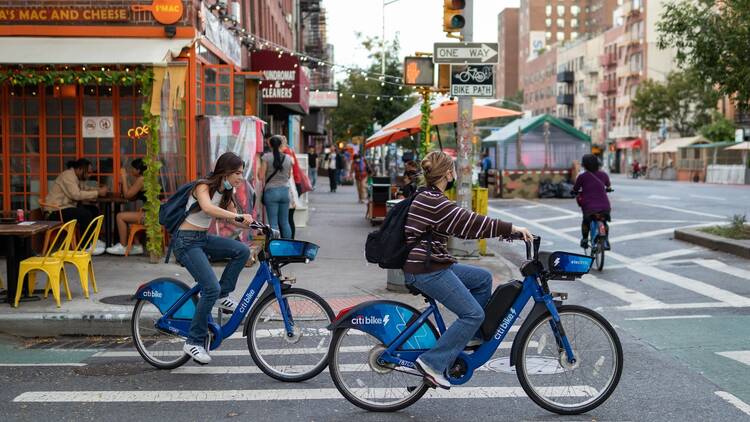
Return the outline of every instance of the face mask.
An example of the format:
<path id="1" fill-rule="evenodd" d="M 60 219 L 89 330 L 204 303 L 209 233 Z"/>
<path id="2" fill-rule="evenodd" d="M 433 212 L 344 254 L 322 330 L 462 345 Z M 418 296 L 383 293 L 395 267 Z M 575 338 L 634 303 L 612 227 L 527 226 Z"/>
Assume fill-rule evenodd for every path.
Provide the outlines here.
<path id="1" fill-rule="evenodd" d="M 455 180 L 452 180 L 448 182 L 446 186 L 446 190 L 449 190 L 453 188 L 455 184 Z"/>
<path id="2" fill-rule="evenodd" d="M 227 190 L 231 190 L 233 187 L 231 183 L 226 179 L 224 179 L 223 184 L 224 189 Z"/>

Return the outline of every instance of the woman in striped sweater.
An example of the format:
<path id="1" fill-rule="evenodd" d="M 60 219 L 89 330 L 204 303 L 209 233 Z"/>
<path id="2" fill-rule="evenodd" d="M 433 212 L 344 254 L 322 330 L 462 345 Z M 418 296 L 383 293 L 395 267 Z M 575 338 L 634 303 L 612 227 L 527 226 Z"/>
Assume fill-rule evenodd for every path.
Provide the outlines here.
<path id="1" fill-rule="evenodd" d="M 416 367 L 429 382 L 443 388 L 450 388 L 450 383 L 445 377 L 445 372 L 464 348 L 482 342 L 478 338 L 472 341 L 484 319 L 484 307 L 491 296 L 492 284 L 492 274 L 485 269 L 458 263 L 447 251 L 448 236 L 470 239 L 507 237 L 514 233 L 522 234 L 525 240 L 532 240 L 532 236 L 526 228 L 514 226 L 509 223 L 477 214 L 459 207 L 442 193 L 453 185 L 457 173 L 451 157 L 442 152 L 435 151 L 428 154 L 420 163 L 428 187 L 419 193 L 411 204 L 405 228 L 407 244 L 414 245 L 403 268 L 406 283 L 434 299 L 459 317 L 438 340 L 435 346 L 416 360 Z"/>

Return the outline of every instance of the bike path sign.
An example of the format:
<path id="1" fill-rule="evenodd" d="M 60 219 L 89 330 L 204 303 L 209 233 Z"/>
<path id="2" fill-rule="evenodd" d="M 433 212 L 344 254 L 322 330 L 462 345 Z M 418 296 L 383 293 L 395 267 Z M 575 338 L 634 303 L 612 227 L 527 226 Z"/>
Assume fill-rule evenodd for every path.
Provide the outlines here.
<path id="1" fill-rule="evenodd" d="M 451 68 L 451 96 L 482 97 L 495 97 L 494 74 L 494 65 L 473 65 L 459 66 L 453 65 Z"/>
<path id="2" fill-rule="evenodd" d="M 498 43 L 485 43 L 480 42 L 476 43 L 434 43 L 434 51 L 433 60 L 435 64 L 471 64 L 494 63 L 498 63 Z"/>

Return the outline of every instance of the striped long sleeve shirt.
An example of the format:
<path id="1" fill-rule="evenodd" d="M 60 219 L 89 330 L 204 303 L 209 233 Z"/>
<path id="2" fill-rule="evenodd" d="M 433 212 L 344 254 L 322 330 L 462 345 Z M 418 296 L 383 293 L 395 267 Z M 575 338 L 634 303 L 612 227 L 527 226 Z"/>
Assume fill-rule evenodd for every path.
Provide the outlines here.
<path id="1" fill-rule="evenodd" d="M 429 190 L 422 192 L 415 198 L 410 207 L 405 228 L 405 235 L 407 244 L 416 244 L 409 254 L 403 270 L 412 274 L 432 272 L 444 269 L 456 262 L 455 258 L 449 254 L 447 247 L 448 237 L 453 236 L 466 239 L 477 239 L 510 236 L 512 224 L 478 214 L 459 207 L 451 201 L 438 189 L 433 187 Z M 431 240 L 423 239 L 416 243 L 428 229 L 432 232 Z M 430 249 L 428 266 L 428 248 Z"/>

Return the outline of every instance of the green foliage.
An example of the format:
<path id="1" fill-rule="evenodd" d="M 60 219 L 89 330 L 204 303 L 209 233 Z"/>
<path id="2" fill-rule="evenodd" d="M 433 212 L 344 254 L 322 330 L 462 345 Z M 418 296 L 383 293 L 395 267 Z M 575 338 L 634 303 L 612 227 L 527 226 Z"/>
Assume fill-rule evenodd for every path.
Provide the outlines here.
<path id="1" fill-rule="evenodd" d="M 41 84 L 48 86 L 59 84 L 92 84 L 126 86 L 143 85 L 152 77 L 150 69 L 139 67 L 125 70 L 106 70 L 96 69 L 60 70 L 52 69 L 48 70 L 35 68 L 20 68 L 0 70 L 0 85 L 8 80 L 12 86 L 32 86 Z"/>
<path id="2" fill-rule="evenodd" d="M 750 67 L 747 62 L 750 55 L 750 6 L 749 0 L 724 0 L 717 2 L 710 0 L 674 0 L 665 4 L 663 13 L 660 20 L 657 24 L 659 49 L 676 48 L 676 60 L 684 67 L 693 69 L 701 80 L 710 86 L 716 86 L 720 94 L 732 98 L 740 108 L 747 109 L 750 105 Z"/>
<path id="3" fill-rule="evenodd" d="M 428 93 L 423 94 L 423 100 L 420 109 L 421 113 L 420 126 L 420 133 L 419 156 L 421 158 L 425 157 L 428 152 L 430 141 L 431 131 L 430 118 L 432 109 L 430 99 L 431 95 Z"/>
<path id="4" fill-rule="evenodd" d="M 146 139 L 147 145 L 146 155 L 144 159 L 147 169 L 144 173 L 144 185 L 146 200 L 144 207 L 147 242 L 146 248 L 151 255 L 157 257 L 162 255 L 163 233 L 158 217 L 160 204 L 159 196 L 161 192 L 161 186 L 159 182 L 159 176 L 162 164 L 159 160 L 160 146 L 159 132 L 160 120 L 158 116 L 152 115 L 150 111 L 153 82 L 153 72 L 149 70 L 149 75 L 143 88 L 145 100 L 141 107 L 144 116 L 142 124 L 150 126 L 150 136 Z"/>
<path id="5" fill-rule="evenodd" d="M 715 110 L 719 95 L 710 85 L 705 83 L 695 72 L 673 72 L 668 75 L 665 82 L 660 82 L 648 80 L 641 83 L 632 102 L 633 110 L 633 116 L 641 127 L 650 131 L 658 130 L 663 121 L 667 120 L 673 129 L 684 137 L 694 135 L 696 130 L 711 121 L 711 112 Z"/>
<path id="6" fill-rule="evenodd" d="M 704 232 L 715 235 L 733 239 L 750 239 L 750 226 L 747 225 L 747 220 L 746 215 L 735 214 L 732 218 L 727 226 L 715 226 L 698 229 Z"/>
<path id="7" fill-rule="evenodd" d="M 712 142 L 724 142 L 733 140 L 735 135 L 735 124 L 720 113 L 714 111 L 712 123 L 702 126 L 699 130 L 700 134 Z"/>
<path id="8" fill-rule="evenodd" d="M 332 122 L 334 139 L 349 139 L 354 136 L 370 136 L 373 132 L 373 124 L 377 122 L 384 125 L 405 111 L 415 102 L 411 99 L 405 98 L 395 98 L 391 100 L 385 97 L 394 96 L 405 96 L 412 93 L 412 89 L 387 83 L 382 85 L 376 74 L 381 74 L 381 59 L 380 42 L 378 38 L 363 38 L 361 34 L 356 34 L 362 45 L 370 52 L 371 65 L 366 69 L 371 75 L 365 75 L 359 72 L 351 72 L 346 79 L 337 84 L 337 88 L 340 94 L 339 105 L 332 114 Z M 397 39 L 392 43 L 388 43 L 386 47 L 385 74 L 393 76 L 403 77 L 402 64 L 399 59 L 399 44 Z M 353 98 L 352 94 L 366 94 L 367 98 L 357 95 Z"/>

